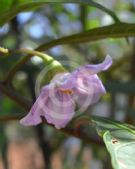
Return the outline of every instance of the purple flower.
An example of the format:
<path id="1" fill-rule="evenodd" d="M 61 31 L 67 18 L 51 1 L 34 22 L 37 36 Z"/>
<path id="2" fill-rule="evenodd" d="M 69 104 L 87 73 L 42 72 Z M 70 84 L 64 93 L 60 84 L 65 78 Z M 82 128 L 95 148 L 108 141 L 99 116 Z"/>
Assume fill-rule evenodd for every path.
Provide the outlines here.
<path id="1" fill-rule="evenodd" d="M 26 117 L 25 117 L 21 120 L 21 124 L 26 125 L 36 125 L 42 122 L 42 120 L 41 116 L 45 118 L 47 122 L 53 124 L 57 129 L 64 128 L 67 124 L 73 117 L 75 113 L 75 109 L 77 104 L 79 107 L 81 112 L 85 110 L 89 105 L 93 104 L 98 101 L 101 96 L 106 93 L 105 89 L 101 81 L 97 75 L 98 72 L 107 70 L 111 65 L 112 64 L 112 60 L 110 56 L 107 56 L 104 61 L 100 64 L 94 65 L 87 65 L 79 68 L 71 73 L 63 73 L 55 75 L 53 79 L 51 80 L 50 84 L 43 87 L 39 96 Z"/>

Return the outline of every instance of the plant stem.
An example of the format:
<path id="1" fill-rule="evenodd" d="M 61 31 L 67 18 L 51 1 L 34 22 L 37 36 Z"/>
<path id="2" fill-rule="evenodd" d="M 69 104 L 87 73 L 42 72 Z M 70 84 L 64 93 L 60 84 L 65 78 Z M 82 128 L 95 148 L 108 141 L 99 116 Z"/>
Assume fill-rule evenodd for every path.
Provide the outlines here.
<path id="1" fill-rule="evenodd" d="M 11 69 L 6 76 L 5 80 L 4 81 L 5 84 L 7 84 L 12 81 L 13 78 L 18 69 L 30 59 L 34 56 L 35 56 L 35 55 L 39 57 L 43 60 L 45 64 L 51 64 L 53 68 L 53 66 L 55 66 L 60 67 L 58 68 L 62 70 L 60 71 L 65 71 L 64 67 L 60 64 L 61 63 L 57 61 L 50 56 L 44 53 L 34 50 L 24 49 L 19 49 L 21 50 L 9 51 L 8 55 L 10 55 L 20 53 L 22 53 L 29 54 L 25 56 L 20 59 L 19 60 Z"/>

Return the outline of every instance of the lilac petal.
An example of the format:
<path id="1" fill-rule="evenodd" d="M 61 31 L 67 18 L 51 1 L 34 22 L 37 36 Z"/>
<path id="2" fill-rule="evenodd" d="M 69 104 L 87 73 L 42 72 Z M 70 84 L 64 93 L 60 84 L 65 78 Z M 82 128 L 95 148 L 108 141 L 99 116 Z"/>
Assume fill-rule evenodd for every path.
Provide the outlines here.
<path id="1" fill-rule="evenodd" d="M 74 76 L 73 77 L 71 73 L 58 73 L 60 74 L 56 74 L 51 81 L 51 83 L 56 85 L 57 86 L 62 89 L 70 89 L 74 87 L 74 85 L 75 85 L 73 80 Z"/>
<path id="2" fill-rule="evenodd" d="M 79 77 L 84 78 L 84 77 L 86 78 L 90 77 L 90 76 L 98 73 L 98 72 L 107 70 L 111 65 L 112 63 L 112 59 L 108 54 L 105 59 L 102 63 L 95 65 L 87 65 L 80 68 L 79 68 L 72 73 L 71 73 L 66 76 L 65 77 L 66 80 L 60 85 L 60 88 L 65 89 L 70 89 L 75 87 L 76 86 L 76 82 Z"/>
<path id="3" fill-rule="evenodd" d="M 72 89 L 76 84 L 76 77 L 72 74 L 71 73 L 67 75 L 69 76 L 66 77 L 66 79 L 60 86 L 61 89 Z"/>
<path id="4" fill-rule="evenodd" d="M 56 80 L 59 85 L 59 88 L 64 89 L 71 89 L 76 86 L 76 81 L 78 77 L 83 76 L 87 77 L 93 75 L 93 74 L 97 74 L 98 72 L 107 70 L 111 65 L 112 63 L 112 59 L 108 54 L 105 59 L 101 64 L 93 65 L 87 65 L 76 70 L 72 73 L 64 73 L 56 75 L 52 81 L 53 83 L 53 80 L 56 84 Z"/>
<path id="5" fill-rule="evenodd" d="M 75 105 L 70 95 L 64 93 L 59 90 L 55 90 L 55 96 L 53 97 L 49 97 L 47 101 L 46 100 L 46 105 L 45 109 L 44 116 L 46 119 L 48 123 L 54 124 L 57 129 L 64 128 L 67 124 L 73 117 L 75 113 L 74 111 L 75 107 Z"/>
<path id="6" fill-rule="evenodd" d="M 32 107 L 30 111 L 24 118 L 20 120 L 20 123 L 24 125 L 36 125 L 42 122 L 42 120 L 40 116 L 44 113 L 42 113 L 45 105 L 46 100 L 48 97 L 49 92 L 49 88 L 50 87 L 46 86 L 42 89 L 41 93 Z"/>
<path id="7" fill-rule="evenodd" d="M 95 74 L 99 73 L 98 72 L 107 70 L 112 64 L 112 60 L 111 56 L 107 55 L 105 59 L 102 63 L 94 65 L 87 65 L 78 69 L 74 72 L 73 71 L 74 76 L 84 75 L 85 76 L 89 76 Z"/>
<path id="8" fill-rule="evenodd" d="M 81 78 L 81 77 L 77 79 L 77 85 L 74 89 L 75 94 L 75 98 L 74 99 L 76 100 L 77 104 L 81 106 L 84 110 L 84 108 L 86 109 L 89 105 L 93 104 L 99 100 L 102 95 L 106 92 L 104 87 L 101 81 L 98 77 L 97 75 L 91 75 L 90 77 L 84 78 L 85 77 Z"/>

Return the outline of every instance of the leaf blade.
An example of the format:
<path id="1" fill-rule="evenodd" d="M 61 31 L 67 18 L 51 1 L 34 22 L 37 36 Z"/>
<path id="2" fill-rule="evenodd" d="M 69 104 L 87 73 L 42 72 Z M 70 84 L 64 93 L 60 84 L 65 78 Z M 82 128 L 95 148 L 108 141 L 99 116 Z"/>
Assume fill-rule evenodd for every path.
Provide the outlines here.
<path id="1" fill-rule="evenodd" d="M 109 38 L 120 38 L 132 36 L 135 36 L 135 24 L 121 23 L 117 24 L 114 24 L 107 26 L 91 29 L 87 31 L 81 33 L 75 34 L 68 36 L 62 37 L 58 39 L 55 39 L 47 43 L 43 44 L 35 50 L 44 51 L 59 45 L 74 44 L 89 42 L 96 41 L 94 40 L 99 40 Z"/>
<path id="2" fill-rule="evenodd" d="M 133 169 L 135 165 L 134 154 L 135 156 L 135 127 L 127 124 L 118 122 L 102 117 L 94 117 L 93 115 L 92 119 L 95 125 L 100 136 L 102 136 L 105 144 L 109 153 L 110 153 L 113 167 L 115 168 L 113 169 L 124 169 L 128 168 L 129 169 Z"/>
<path id="3" fill-rule="evenodd" d="M 2 25 L 13 18 L 13 17 L 17 15 L 18 13 L 23 12 L 27 10 L 33 10 L 33 8 L 37 8 L 48 3 L 50 4 L 53 3 L 73 3 L 85 5 L 89 5 L 99 9 L 105 12 L 112 17 L 115 22 L 119 22 L 119 20 L 117 16 L 116 16 L 114 12 L 98 3 L 91 0 L 40 0 L 36 1 L 30 0 L 31 1 L 21 0 L 9 0 L 7 1 L 1 0 L 1 5 L 0 9 L 3 9 L 1 10 L 0 11 L 0 25 Z"/>

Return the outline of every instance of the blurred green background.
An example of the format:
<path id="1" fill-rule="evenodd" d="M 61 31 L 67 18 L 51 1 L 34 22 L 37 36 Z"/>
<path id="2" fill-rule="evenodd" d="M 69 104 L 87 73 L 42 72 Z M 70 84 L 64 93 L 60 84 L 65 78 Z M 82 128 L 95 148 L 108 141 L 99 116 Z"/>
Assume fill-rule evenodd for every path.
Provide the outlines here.
<path id="1" fill-rule="evenodd" d="M 89 144 L 86 142 L 73 137 L 68 136 L 46 125 L 41 125 L 38 127 L 24 127 L 19 124 L 19 121 L 9 120 L 9 119 L 2 121 L 2 117 L 8 117 L 16 115 L 25 115 L 27 112 L 2 93 L 0 93 L 0 149 L 0 169 L 42 169 L 46 168 L 69 169 L 75 168 L 80 169 L 111 169 L 110 158 L 105 148 L 100 139 L 95 133 L 92 128 L 90 128 L 91 140 L 98 140 Z M 68 64 L 66 66 L 69 71 L 73 71 L 72 63 L 76 63 L 77 66 L 93 63 L 98 63 L 104 60 L 105 56 L 108 54 L 113 57 L 113 65 L 107 72 L 99 74 L 107 90 L 107 94 L 97 103 L 89 108 L 86 113 L 108 117 L 131 124 L 135 124 L 135 47 L 135 38 L 122 38 L 117 39 L 109 38 L 107 39 L 84 43 L 64 45 L 54 47 L 49 50 L 45 51 L 47 53 L 60 61 L 66 60 Z M 113 19 L 106 13 L 96 8 L 89 6 L 84 6 L 76 4 L 67 3 L 61 4 L 54 3 L 50 4 L 47 4 L 36 10 L 31 12 L 23 12 L 14 17 L 11 21 L 0 27 L 0 46 L 10 49 L 26 48 L 33 49 L 44 43 L 46 43 L 54 39 L 73 34 L 85 31 L 90 29 L 107 25 L 114 23 Z M 36 56 L 35 56 L 18 70 L 13 80 L 13 85 L 19 93 L 27 99 L 32 101 L 35 97 L 33 93 L 36 79 L 44 67 L 44 63 Z M 97 2 L 112 10 L 122 22 L 131 23 L 135 23 L 135 0 L 97 0 Z M 0 56 L 0 80 L 3 81 L 7 72 L 9 71 L 12 66 L 21 56 L 17 54 L 9 57 L 5 56 Z M 47 152 L 47 159 L 45 158 Z"/>

